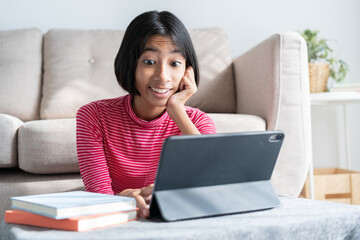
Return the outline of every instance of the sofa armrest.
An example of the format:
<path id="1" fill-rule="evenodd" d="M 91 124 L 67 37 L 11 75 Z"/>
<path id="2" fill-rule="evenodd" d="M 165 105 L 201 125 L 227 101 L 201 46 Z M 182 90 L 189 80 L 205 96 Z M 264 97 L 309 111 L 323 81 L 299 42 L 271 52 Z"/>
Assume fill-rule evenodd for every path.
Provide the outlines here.
<path id="1" fill-rule="evenodd" d="M 16 117 L 6 114 L 0 113 L 0 168 L 10 168 L 18 166 L 18 150 L 17 146 L 18 136 L 18 130 L 23 123 L 21 120 Z"/>
<path id="2" fill-rule="evenodd" d="M 236 89 L 237 105 L 237 112 L 243 114 L 252 114 L 264 118 L 267 124 L 267 130 L 279 129 L 285 131 L 285 139 L 274 171 L 272 177 L 272 181 L 278 193 L 282 195 L 293 196 L 298 196 L 305 182 L 312 156 L 311 145 L 311 127 L 309 81 L 306 43 L 299 34 L 291 32 L 276 34 L 267 39 L 234 60 L 234 69 Z"/>

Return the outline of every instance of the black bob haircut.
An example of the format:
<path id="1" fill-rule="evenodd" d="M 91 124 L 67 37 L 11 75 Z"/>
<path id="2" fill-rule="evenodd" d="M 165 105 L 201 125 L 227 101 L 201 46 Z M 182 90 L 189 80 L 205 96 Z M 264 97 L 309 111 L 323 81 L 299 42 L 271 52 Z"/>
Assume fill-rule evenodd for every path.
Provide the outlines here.
<path id="1" fill-rule="evenodd" d="M 114 63 L 115 73 L 117 80 L 121 87 L 131 95 L 139 95 L 135 85 L 135 73 L 137 65 L 137 61 L 143 52 L 147 39 L 153 35 L 159 35 L 170 38 L 175 43 L 186 60 L 186 68 L 192 66 L 194 71 L 195 81 L 198 86 L 199 80 L 199 71 L 197 57 L 189 34 L 183 23 L 173 14 L 167 11 L 157 12 L 159 11 L 150 11 L 141 14 L 134 19 L 129 25 L 126 30 L 119 50 Z"/>

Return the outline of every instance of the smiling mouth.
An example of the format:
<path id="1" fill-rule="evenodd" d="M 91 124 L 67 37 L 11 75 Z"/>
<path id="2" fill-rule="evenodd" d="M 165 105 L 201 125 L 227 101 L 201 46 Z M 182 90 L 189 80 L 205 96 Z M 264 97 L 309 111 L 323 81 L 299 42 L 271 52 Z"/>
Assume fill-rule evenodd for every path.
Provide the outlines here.
<path id="1" fill-rule="evenodd" d="M 154 88 L 150 87 L 151 90 L 157 93 L 164 94 L 170 91 L 170 89 L 166 89 Z"/>

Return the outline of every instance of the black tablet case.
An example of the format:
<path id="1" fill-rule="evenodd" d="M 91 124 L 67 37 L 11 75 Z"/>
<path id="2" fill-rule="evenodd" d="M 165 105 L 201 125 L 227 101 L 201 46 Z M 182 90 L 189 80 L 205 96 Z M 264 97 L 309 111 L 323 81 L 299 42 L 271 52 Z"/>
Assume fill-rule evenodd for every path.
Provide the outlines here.
<path id="1" fill-rule="evenodd" d="M 268 209 L 279 206 L 280 202 L 270 180 L 284 137 L 284 133 L 280 131 L 267 131 L 265 132 L 254 132 L 190 136 L 175 136 L 167 138 L 164 142 L 157 173 L 150 209 L 150 218 L 165 221 L 172 221 L 219 215 Z"/>

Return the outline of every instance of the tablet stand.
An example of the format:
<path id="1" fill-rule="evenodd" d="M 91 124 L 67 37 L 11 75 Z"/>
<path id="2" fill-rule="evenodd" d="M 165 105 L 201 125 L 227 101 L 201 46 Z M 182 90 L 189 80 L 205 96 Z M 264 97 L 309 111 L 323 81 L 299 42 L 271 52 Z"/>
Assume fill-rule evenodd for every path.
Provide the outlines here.
<path id="1" fill-rule="evenodd" d="M 188 188 L 154 191 L 152 203 L 150 209 L 150 217 L 157 220 L 168 221 L 173 221 L 205 217 L 251 211 L 268 209 L 281 204 L 269 179 L 266 181 L 246 182 L 240 183 Z"/>

